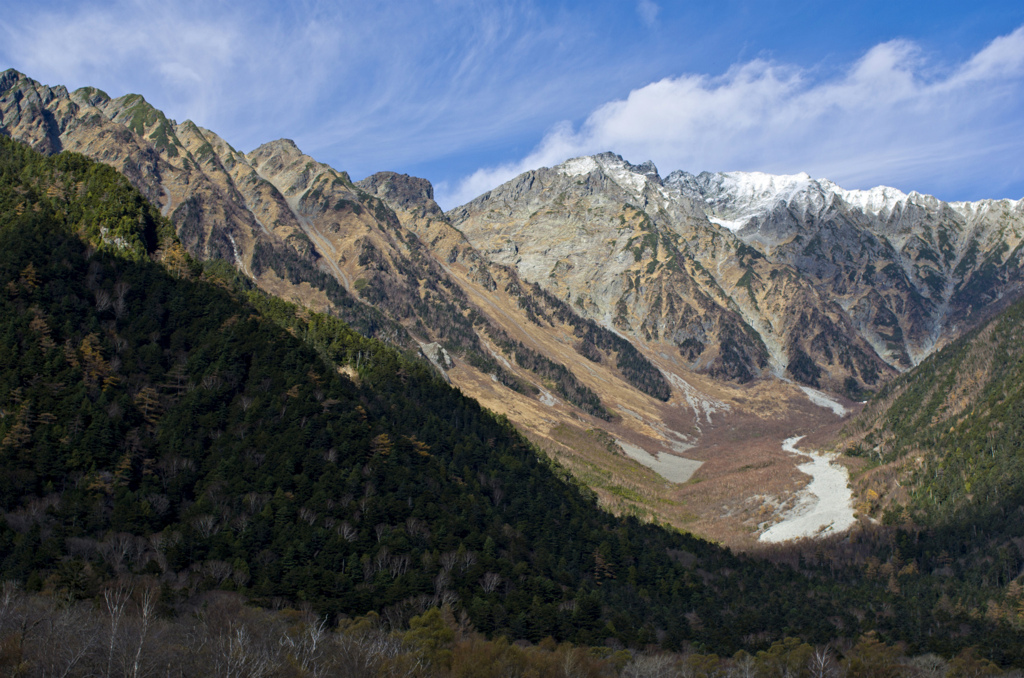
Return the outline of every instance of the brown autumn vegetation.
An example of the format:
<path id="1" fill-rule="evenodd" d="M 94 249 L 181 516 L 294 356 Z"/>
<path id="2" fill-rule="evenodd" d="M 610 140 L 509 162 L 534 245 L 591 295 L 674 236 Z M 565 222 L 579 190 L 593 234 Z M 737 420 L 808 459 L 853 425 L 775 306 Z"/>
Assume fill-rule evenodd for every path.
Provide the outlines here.
<path id="1" fill-rule="evenodd" d="M 137 678 L 144 676 L 199 676 L 215 678 L 312 677 L 391 678 L 980 678 L 1004 673 L 969 647 L 950 660 L 931 654 L 909 657 L 901 644 L 888 645 L 871 632 L 856 640 L 816 646 L 788 637 L 753 655 L 742 650 L 732 657 L 719 657 L 694 647 L 678 653 L 665 652 L 652 645 L 644 650 L 627 650 L 620 646 L 590 647 L 544 639 L 535 644 L 503 637 L 488 639 L 474 629 L 464 613 L 457 617 L 450 607 L 432 608 L 412 619 L 406 628 L 393 628 L 375 613 L 357 618 L 324 619 L 307 610 L 284 608 L 270 610 L 247 606 L 240 595 L 209 591 L 176 611 L 165 608 L 154 580 L 123 578 L 110 584 L 97 599 L 76 602 L 58 597 L 25 593 L 9 581 L 0 592 L 0 676 L 97 676 Z"/>

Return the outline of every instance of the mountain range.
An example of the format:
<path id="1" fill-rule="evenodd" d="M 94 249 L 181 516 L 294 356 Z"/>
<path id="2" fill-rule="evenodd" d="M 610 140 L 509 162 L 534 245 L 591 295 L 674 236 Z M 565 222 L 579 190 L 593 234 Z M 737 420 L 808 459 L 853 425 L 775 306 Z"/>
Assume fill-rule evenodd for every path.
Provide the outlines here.
<path id="1" fill-rule="evenodd" d="M 835 675 L 837 650 L 849 675 L 941 675 L 942 659 L 903 653 L 960 654 L 949 675 L 988 675 L 997 669 L 977 656 L 1020 665 L 1024 614 L 1024 487 L 1017 454 L 1024 439 L 1021 266 L 1024 201 L 953 203 L 890 188 L 854 191 L 805 175 L 670 172 L 606 152 L 527 172 L 455 209 L 442 211 L 427 180 L 386 171 L 356 181 L 279 139 L 244 154 L 197 124 L 171 121 L 140 97 L 44 86 L 11 69 L 0 76 L 0 158 L 0 571 L 27 589 L 6 585 L 0 607 L 1 665 L 34 670 L 65 658 L 44 648 L 67 619 L 97 629 L 127 585 L 159 592 L 164 631 L 130 641 L 181 655 L 174 633 L 192 634 L 196 667 L 251 624 L 217 637 L 208 612 L 248 601 L 282 610 L 279 662 L 295 662 L 312 618 L 363 615 L 332 630 L 332 653 L 357 638 L 408 638 L 403 657 L 429 656 L 442 676 L 445 647 L 497 651 L 514 637 L 548 652 L 561 640 L 584 644 L 606 670 L 644 659 L 639 648 L 685 650 L 693 674 L 802 675 Z M 793 544 L 759 544 L 774 526 L 826 501 L 797 465 L 811 448 L 830 450 L 813 461 L 838 472 L 854 521 Z M 86 666 L 110 666 L 125 634 L 111 628 L 79 640 Z M 132 625 L 150 614 L 139 597 Z M 567 673 L 573 647 L 558 645 L 565 669 Z"/>
<path id="2" fill-rule="evenodd" d="M 197 259 L 223 259 L 268 293 L 343 319 L 363 334 L 421 354 L 452 384 L 510 420 L 596 491 L 604 504 L 617 511 L 650 516 L 732 543 L 745 543 L 770 524 L 755 509 L 759 495 L 790 496 L 805 482 L 779 444 L 793 432 L 830 432 L 869 395 L 1020 296 L 1024 200 L 953 203 L 889 188 L 849 192 L 824 179 L 739 172 L 661 175 L 651 162 L 635 165 L 609 152 L 525 173 L 460 207 L 443 212 L 427 180 L 384 171 L 354 183 L 349 176 L 302 153 L 291 140 L 272 141 L 246 154 L 191 121 L 176 123 L 135 94 L 113 98 L 98 90 L 48 87 L 10 69 L 0 76 L 0 131 L 46 154 L 72 150 L 115 167 L 174 224 L 182 246 Z"/>

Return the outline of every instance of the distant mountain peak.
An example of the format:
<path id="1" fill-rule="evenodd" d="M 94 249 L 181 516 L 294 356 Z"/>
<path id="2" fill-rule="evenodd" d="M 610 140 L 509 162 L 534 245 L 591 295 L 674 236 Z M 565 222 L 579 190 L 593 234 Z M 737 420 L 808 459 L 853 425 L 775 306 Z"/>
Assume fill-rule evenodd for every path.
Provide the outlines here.
<path id="1" fill-rule="evenodd" d="M 570 177 L 582 176 L 600 170 L 625 190 L 638 194 L 643 192 L 646 186 L 650 183 L 660 187 L 663 182 L 653 161 L 648 160 L 638 165 L 634 165 L 623 159 L 620 155 L 610 152 L 605 152 L 597 154 L 570 159 L 554 168 L 564 175 Z"/>
<path id="2" fill-rule="evenodd" d="M 276 140 L 264 143 L 250 153 L 251 155 L 258 156 L 283 155 L 291 156 L 300 155 L 305 155 L 297 145 L 294 140 L 286 138 L 282 138 Z"/>
<path id="3" fill-rule="evenodd" d="M 425 179 L 389 171 L 375 173 L 355 184 L 361 188 L 401 208 L 419 207 L 427 207 L 431 213 L 439 213 L 440 209 L 434 201 L 434 193 L 432 183 Z"/>
<path id="4" fill-rule="evenodd" d="M 745 172 L 739 171 L 693 174 L 682 171 L 674 171 L 666 179 L 666 183 L 702 205 L 712 220 L 733 230 L 742 227 L 751 219 L 768 214 L 781 205 L 802 212 L 812 211 L 819 212 L 829 207 L 837 196 L 850 207 L 872 216 L 889 214 L 902 203 L 926 203 L 933 207 L 939 203 L 935 198 L 914 192 L 908 194 L 890 186 L 878 186 L 868 190 L 847 190 L 827 178 L 815 179 L 805 172 L 789 175 L 779 175 L 762 172 Z"/>

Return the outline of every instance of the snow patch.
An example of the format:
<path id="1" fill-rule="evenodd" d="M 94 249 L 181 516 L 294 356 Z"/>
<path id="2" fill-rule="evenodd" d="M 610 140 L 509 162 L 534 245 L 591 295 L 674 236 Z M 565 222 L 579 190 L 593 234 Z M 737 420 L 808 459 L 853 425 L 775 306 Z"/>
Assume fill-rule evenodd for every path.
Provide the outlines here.
<path id="1" fill-rule="evenodd" d="M 598 168 L 598 163 L 592 156 L 583 157 L 571 159 L 561 164 L 556 168 L 564 175 L 570 177 L 585 175 L 590 173 Z"/>
<path id="2" fill-rule="evenodd" d="M 780 201 L 788 202 L 799 193 L 806 192 L 813 181 L 808 174 L 804 173 L 793 175 L 775 175 L 759 172 L 722 172 L 723 182 L 722 187 L 735 197 L 751 204 L 766 205 L 770 206 Z"/>
<path id="3" fill-rule="evenodd" d="M 648 181 L 645 176 L 627 168 L 624 163 L 608 163 L 603 165 L 606 172 L 620 187 L 637 195 L 642 193 Z"/>
<path id="4" fill-rule="evenodd" d="M 800 388 L 807 396 L 812 403 L 820 407 L 832 410 L 837 416 L 842 417 L 846 416 L 850 412 L 844 406 L 826 394 L 822 392 L 806 386 L 800 386 Z"/>
<path id="5" fill-rule="evenodd" d="M 961 201 L 947 203 L 953 210 L 968 219 L 976 219 L 983 215 L 997 208 L 1008 211 L 1016 211 L 1024 207 L 1024 199 L 1015 200 L 1005 199 L 994 200 L 989 199 L 971 202 Z"/>
<path id="6" fill-rule="evenodd" d="M 738 231 L 746 225 L 748 219 L 729 220 L 718 218 L 719 217 L 708 216 L 708 220 L 713 223 L 734 232 Z"/>
<path id="7" fill-rule="evenodd" d="M 655 456 L 638 446 L 616 439 L 617 443 L 628 456 L 644 466 L 649 468 L 662 477 L 674 483 L 686 483 L 703 462 L 689 459 L 665 453 Z"/>
<path id="8" fill-rule="evenodd" d="M 776 175 L 759 172 L 726 172 L 716 175 L 718 179 L 714 195 L 705 198 L 705 203 L 716 213 L 731 218 L 712 221 L 732 230 L 731 224 L 738 222 L 742 224 L 753 217 L 769 213 L 779 202 L 792 206 L 822 210 L 836 195 L 852 207 L 873 215 L 892 211 L 899 203 L 934 200 L 928 196 L 915 193 L 907 194 L 893 187 L 879 186 L 866 190 L 847 190 L 827 179 L 813 179 L 806 173 L 791 175 Z"/>
<path id="9" fill-rule="evenodd" d="M 817 181 L 826 193 L 840 196 L 848 205 L 859 208 L 863 212 L 876 215 L 882 212 L 891 212 L 899 203 L 908 201 L 912 197 L 895 188 L 886 186 L 878 186 L 868 190 L 846 190 L 826 179 Z"/>
<path id="10" fill-rule="evenodd" d="M 556 398 L 548 391 L 546 389 L 540 388 L 540 392 L 539 399 L 541 403 L 547 406 L 551 407 L 556 406 L 560 401 Z"/>
<path id="11" fill-rule="evenodd" d="M 808 537 L 818 537 L 847 530 L 855 523 L 852 492 L 848 486 L 849 472 L 844 466 L 833 463 L 834 455 L 819 454 L 815 451 L 805 452 L 797 449 L 796 445 L 804 436 L 795 436 L 785 440 L 781 446 L 784 451 L 809 457 L 811 461 L 796 467 L 802 472 L 812 477 L 811 482 L 799 492 L 797 504 L 784 514 L 783 518 L 760 535 L 759 541 L 773 543 Z"/>
<path id="12" fill-rule="evenodd" d="M 559 165 L 556 169 L 565 176 L 572 177 L 586 175 L 600 168 L 610 178 L 622 188 L 636 196 L 640 196 L 643 192 L 649 181 L 645 175 L 637 171 L 624 161 L 607 155 L 599 157 L 587 156 L 571 159 Z M 662 191 L 663 197 L 667 197 L 667 193 Z"/>

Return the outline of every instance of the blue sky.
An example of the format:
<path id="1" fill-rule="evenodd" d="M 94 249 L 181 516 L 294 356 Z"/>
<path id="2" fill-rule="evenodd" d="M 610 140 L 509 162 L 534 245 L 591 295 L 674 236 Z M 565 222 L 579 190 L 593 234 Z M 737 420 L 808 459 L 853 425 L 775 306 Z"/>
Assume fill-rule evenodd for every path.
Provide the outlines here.
<path id="1" fill-rule="evenodd" d="M 176 120 L 193 119 L 244 152 L 278 137 L 293 138 L 304 151 L 358 179 L 383 169 L 430 178 L 442 207 L 451 208 L 527 169 L 555 164 L 570 157 L 611 150 L 636 163 L 652 158 L 662 172 L 752 170 L 828 177 L 848 189 L 886 184 L 951 200 L 1024 197 L 1024 2 L 823 2 L 638 0 L 569 2 L 483 2 L 468 0 L 345 2 L 221 2 L 214 0 L 63 2 L 13 0 L 0 17 L 0 67 L 13 67 L 48 85 L 98 86 L 114 96 L 136 91 Z"/>

